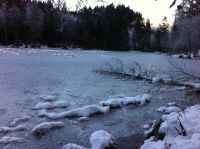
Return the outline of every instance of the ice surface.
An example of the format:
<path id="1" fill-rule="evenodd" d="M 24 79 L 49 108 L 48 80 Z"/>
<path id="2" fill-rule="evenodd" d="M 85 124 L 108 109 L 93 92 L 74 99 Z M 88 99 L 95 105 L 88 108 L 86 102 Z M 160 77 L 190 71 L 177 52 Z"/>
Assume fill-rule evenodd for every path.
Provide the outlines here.
<path id="1" fill-rule="evenodd" d="M 110 76 L 100 75 L 91 71 L 98 68 L 103 64 L 110 61 L 113 57 L 121 60 L 125 66 L 135 61 L 139 63 L 143 70 L 156 63 L 158 68 L 167 69 L 169 66 L 164 56 L 151 53 L 129 52 L 84 51 L 76 50 L 71 50 L 65 51 L 58 49 L 12 49 L 0 48 L 0 105 L 0 114 L 1 118 L 0 125 L 2 127 L 14 128 L 14 127 L 23 125 L 27 128 L 22 131 L 11 131 L 6 134 L 2 134 L 1 139 L 5 135 L 24 139 L 24 143 L 16 143 L 0 144 L 0 148 L 4 148 L 15 149 L 15 148 L 26 149 L 27 147 L 44 149 L 49 148 L 62 148 L 64 144 L 71 142 L 89 148 L 88 139 L 92 133 L 98 130 L 105 130 L 117 138 L 130 136 L 137 133 L 143 134 L 143 130 L 137 126 L 142 126 L 150 121 L 161 118 L 161 113 L 155 112 L 158 108 L 165 105 L 169 102 L 174 102 L 178 105 L 191 103 L 185 100 L 184 91 L 177 90 L 178 87 L 151 84 L 143 80 L 118 80 Z M 52 114 L 57 114 L 70 111 L 77 114 L 77 109 L 83 108 L 92 105 L 97 105 L 102 101 L 107 101 L 110 99 L 115 99 L 122 98 L 129 101 L 138 96 L 138 99 L 146 99 L 142 95 L 147 94 L 151 95 L 151 99 L 149 103 L 142 106 L 124 105 L 120 108 L 116 109 L 110 109 L 107 114 L 92 115 L 87 121 L 82 122 L 76 117 L 68 117 L 61 120 L 67 127 L 49 132 L 46 136 L 39 140 L 30 134 L 33 127 L 43 123 L 53 121 L 47 117 L 38 117 L 40 111 L 31 109 L 39 103 L 48 102 L 55 106 L 51 109 L 46 109 L 45 113 Z M 191 66 L 198 66 L 198 62 L 190 60 Z M 26 121 L 22 119 L 24 115 L 31 117 Z M 85 113 L 79 118 L 84 120 Z M 63 104 L 68 108 L 59 108 Z M 58 56 L 53 56 L 55 52 Z M 22 118 L 19 122 L 17 118 Z M 55 105 L 59 105 L 57 109 Z M 13 120 L 13 125 L 10 127 Z M 147 102 L 141 102 L 142 104 Z M 56 142 L 62 142 L 62 144 Z M 65 55 L 66 53 L 70 56 Z"/>

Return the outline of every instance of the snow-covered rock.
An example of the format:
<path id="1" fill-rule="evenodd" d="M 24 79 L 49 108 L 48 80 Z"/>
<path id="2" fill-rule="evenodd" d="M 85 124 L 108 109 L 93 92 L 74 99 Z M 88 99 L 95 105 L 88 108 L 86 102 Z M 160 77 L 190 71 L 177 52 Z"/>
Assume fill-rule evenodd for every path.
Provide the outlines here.
<path id="1" fill-rule="evenodd" d="M 152 82 L 153 84 L 157 83 L 161 83 L 163 81 L 162 77 L 154 77 L 152 78 Z"/>
<path id="2" fill-rule="evenodd" d="M 109 133 L 104 130 L 100 130 L 98 131 L 97 131 L 91 134 L 90 139 L 91 149 L 105 149 L 107 147 L 116 147 L 117 143 L 118 144 L 113 136 Z"/>
<path id="3" fill-rule="evenodd" d="M 82 146 L 76 145 L 78 144 L 68 143 L 67 145 L 63 146 L 63 148 L 61 149 L 88 149 Z"/>

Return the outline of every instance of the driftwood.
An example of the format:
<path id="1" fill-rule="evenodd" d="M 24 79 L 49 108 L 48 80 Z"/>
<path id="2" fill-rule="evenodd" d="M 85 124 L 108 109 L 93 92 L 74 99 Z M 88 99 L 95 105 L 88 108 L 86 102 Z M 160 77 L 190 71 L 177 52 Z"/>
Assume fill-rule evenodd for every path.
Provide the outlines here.
<path id="1" fill-rule="evenodd" d="M 150 133 L 146 135 L 145 140 L 150 138 L 150 137 L 154 136 L 154 141 L 163 140 L 165 136 L 165 134 L 163 133 L 159 133 L 159 129 L 161 125 L 161 124 L 163 121 L 161 118 L 155 125 L 153 129 Z"/>

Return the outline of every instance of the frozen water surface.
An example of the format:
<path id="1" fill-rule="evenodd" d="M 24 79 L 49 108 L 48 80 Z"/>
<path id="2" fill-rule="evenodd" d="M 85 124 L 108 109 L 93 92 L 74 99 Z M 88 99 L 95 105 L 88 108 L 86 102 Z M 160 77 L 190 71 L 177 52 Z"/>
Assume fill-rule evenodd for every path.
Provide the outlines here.
<path id="1" fill-rule="evenodd" d="M 22 130 L 15 130 L 8 132 L 1 131 L 0 138 L 11 137 L 16 137 L 21 140 L 10 143 L 0 143 L 1 148 L 15 149 L 17 148 L 24 149 L 28 148 L 51 149 L 57 149 L 61 148 L 68 143 L 75 143 L 85 147 L 90 147 L 89 139 L 91 134 L 95 131 L 100 130 L 105 130 L 110 133 L 116 138 L 121 138 L 144 133 L 142 127 L 150 121 L 154 119 L 159 119 L 161 114 L 155 111 L 160 107 L 167 105 L 168 102 L 176 102 L 177 105 L 182 105 L 189 104 L 184 95 L 184 90 L 179 90 L 180 87 L 172 86 L 151 84 L 146 81 L 132 80 L 122 80 L 116 79 L 112 76 L 100 75 L 91 71 L 98 68 L 104 63 L 109 61 L 113 58 L 117 58 L 121 60 L 125 66 L 134 61 L 138 62 L 144 69 L 155 65 L 159 68 L 168 69 L 169 66 L 164 56 L 153 53 L 125 52 L 84 51 L 73 50 L 71 51 L 56 50 L 40 49 L 0 49 L 0 119 L 0 127 L 14 127 L 9 125 L 17 118 L 30 117 L 25 122 L 23 119 L 16 125 L 26 127 Z M 151 102 L 141 106 L 124 105 L 120 108 L 110 109 L 109 113 L 101 114 L 96 114 L 91 116 L 83 121 L 77 119 L 81 117 L 69 117 L 57 120 L 53 120 L 46 117 L 39 117 L 38 114 L 42 111 L 31 109 L 39 103 L 49 102 L 53 104 L 57 101 L 66 101 L 59 104 L 66 104 L 62 108 L 54 107 L 46 110 L 50 113 L 58 113 L 91 105 L 99 105 L 99 101 L 104 101 L 112 98 L 127 97 L 133 97 L 149 93 L 152 97 Z M 33 128 L 40 123 L 49 122 L 59 122 L 64 122 L 65 127 L 50 130 L 42 137 L 36 137 L 30 133 Z M 197 65 L 194 60 L 193 65 Z"/>

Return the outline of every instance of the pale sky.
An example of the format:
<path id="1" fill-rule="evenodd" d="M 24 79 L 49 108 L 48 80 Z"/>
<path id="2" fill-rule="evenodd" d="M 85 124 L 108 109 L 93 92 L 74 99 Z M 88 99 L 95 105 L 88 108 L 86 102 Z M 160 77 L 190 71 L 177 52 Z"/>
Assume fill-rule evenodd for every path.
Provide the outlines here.
<path id="1" fill-rule="evenodd" d="M 177 4 L 181 3 L 180 2 L 180 0 L 177 0 L 177 1 L 176 5 L 169 9 L 169 7 L 173 1 L 174 0 L 156 0 L 158 1 L 152 0 L 107 0 L 107 5 L 111 3 L 112 1 L 115 5 L 120 4 L 125 4 L 123 5 L 128 6 L 133 10 L 141 12 L 144 18 L 145 19 L 149 18 L 152 24 L 157 25 L 162 21 L 165 16 L 167 17 L 168 21 L 169 25 L 170 24 L 173 22 L 174 18 L 174 15 L 173 17 Z M 75 5 L 76 6 L 78 0 L 66 0 L 66 3 L 68 8 L 71 7 L 71 10 L 75 10 L 76 9 Z M 92 8 L 97 5 L 96 0 L 87 0 L 89 1 L 87 5 L 85 6 L 91 6 Z M 98 3 L 99 6 L 103 4 L 102 3 Z"/>

